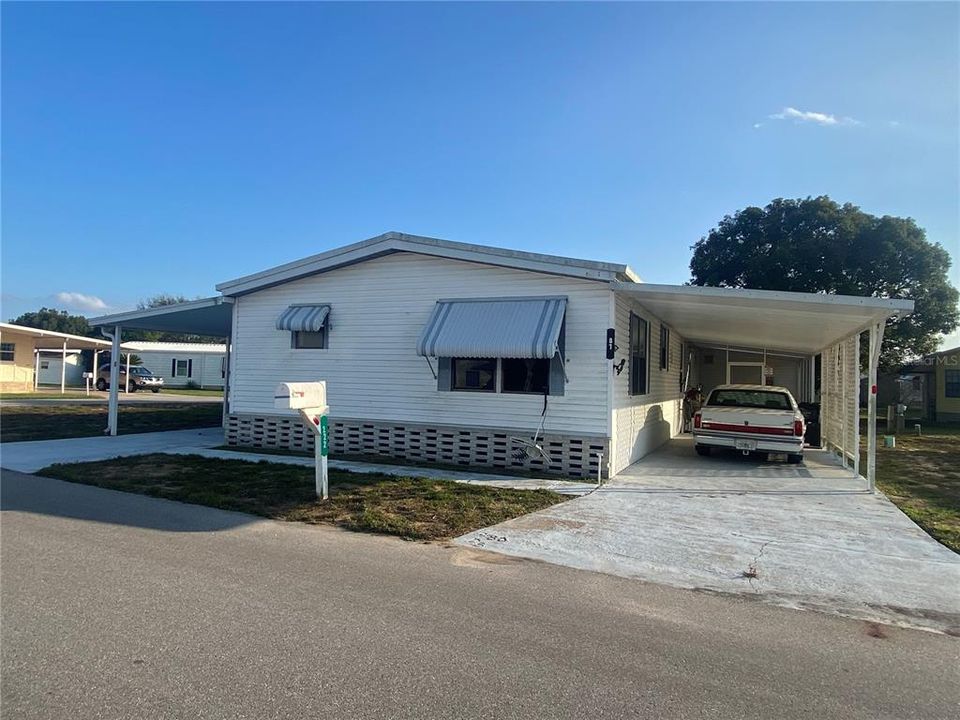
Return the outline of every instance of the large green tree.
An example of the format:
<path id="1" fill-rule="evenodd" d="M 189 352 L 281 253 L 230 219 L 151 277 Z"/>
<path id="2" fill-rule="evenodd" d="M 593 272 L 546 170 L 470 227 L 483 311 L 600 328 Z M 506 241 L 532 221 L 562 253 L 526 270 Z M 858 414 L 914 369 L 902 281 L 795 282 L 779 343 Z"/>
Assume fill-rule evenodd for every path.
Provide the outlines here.
<path id="1" fill-rule="evenodd" d="M 928 241 L 924 230 L 911 218 L 870 215 L 851 203 L 840 205 L 826 196 L 802 199 L 776 199 L 765 207 L 749 207 L 727 216 L 692 248 L 691 283 L 698 285 L 886 297 L 900 297 L 915 300 L 913 314 L 887 324 L 880 362 L 885 368 L 894 368 L 911 359 L 936 350 L 941 335 L 951 332 L 959 323 L 958 292 L 947 280 L 951 257 L 941 245 Z"/>
<path id="2" fill-rule="evenodd" d="M 72 315 L 64 310 L 43 307 L 38 311 L 25 313 L 14 319 L 10 320 L 11 323 L 27 327 L 82 336 L 92 336 L 99 335 L 97 331 L 90 327 L 86 317 L 79 315 Z"/>

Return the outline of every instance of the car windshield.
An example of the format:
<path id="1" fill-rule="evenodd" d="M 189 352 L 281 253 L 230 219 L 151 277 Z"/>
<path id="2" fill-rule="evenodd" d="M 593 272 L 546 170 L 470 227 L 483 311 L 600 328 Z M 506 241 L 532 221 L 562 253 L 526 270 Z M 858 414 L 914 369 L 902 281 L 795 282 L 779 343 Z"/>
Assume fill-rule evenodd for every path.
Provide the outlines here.
<path id="1" fill-rule="evenodd" d="M 148 376 L 152 376 L 152 373 L 148 369 L 141 367 L 132 367 L 130 371 L 132 375 Z"/>
<path id="2" fill-rule="evenodd" d="M 717 389 L 712 392 L 707 403 L 710 406 L 721 406 L 786 410 L 792 410 L 792 405 L 788 396 L 783 392 L 743 389 Z"/>

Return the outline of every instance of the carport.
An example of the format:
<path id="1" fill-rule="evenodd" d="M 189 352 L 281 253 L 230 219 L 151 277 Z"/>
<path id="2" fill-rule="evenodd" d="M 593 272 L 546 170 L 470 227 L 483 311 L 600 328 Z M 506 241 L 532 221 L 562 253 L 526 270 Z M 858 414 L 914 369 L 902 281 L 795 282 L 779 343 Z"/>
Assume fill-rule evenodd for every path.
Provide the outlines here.
<path id="1" fill-rule="evenodd" d="M 868 334 L 868 432 L 866 478 L 872 491 L 875 483 L 877 366 L 886 320 L 906 316 L 914 309 L 912 300 L 693 286 L 679 286 L 615 282 L 614 291 L 630 297 L 683 338 L 688 347 L 714 348 L 726 359 L 726 377 L 730 377 L 730 353 L 755 356 L 765 378 L 769 357 L 794 358 L 800 375 L 797 379 L 798 400 L 813 401 L 817 385 L 820 389 L 822 446 L 839 455 L 844 466 L 860 474 L 860 431 L 859 414 L 860 346 L 862 334 Z M 684 349 L 687 372 L 693 376 L 703 368 L 691 367 L 693 355 Z M 819 378 L 814 376 L 819 355 Z M 749 368 L 749 360 L 735 363 Z"/>
<path id="2" fill-rule="evenodd" d="M 223 338 L 226 346 L 226 375 L 224 387 L 224 419 L 227 415 L 231 358 L 231 332 L 233 317 L 233 299 L 216 296 L 193 301 L 92 318 L 90 324 L 101 329 L 101 333 L 112 341 L 109 390 L 108 426 L 106 432 L 110 435 L 117 435 L 119 396 L 118 386 L 122 337 L 123 329 L 129 329 L 181 333 Z"/>

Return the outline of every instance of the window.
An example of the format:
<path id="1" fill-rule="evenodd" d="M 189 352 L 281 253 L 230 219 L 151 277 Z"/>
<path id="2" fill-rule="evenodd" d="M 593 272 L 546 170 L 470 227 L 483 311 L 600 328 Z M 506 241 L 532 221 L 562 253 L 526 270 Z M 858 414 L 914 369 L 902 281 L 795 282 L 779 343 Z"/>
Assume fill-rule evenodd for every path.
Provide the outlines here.
<path id="1" fill-rule="evenodd" d="M 318 331 L 296 331 L 292 332 L 292 347 L 295 349 L 324 349 L 327 347 L 326 342 L 326 329 Z"/>
<path id="2" fill-rule="evenodd" d="M 474 359 L 454 358 L 452 362 L 452 381 L 451 386 L 453 390 L 480 392 L 496 392 L 497 365 L 497 359 Z"/>
<path id="3" fill-rule="evenodd" d="M 40 364 L 40 369 L 45 370 L 49 369 L 49 361 L 41 361 Z"/>
<path id="4" fill-rule="evenodd" d="M 0 343 L 0 361 L 7 362 L 14 362 L 15 356 L 15 343 Z"/>
<path id="5" fill-rule="evenodd" d="M 670 356 L 669 350 L 670 340 L 670 331 L 665 325 L 661 323 L 660 328 L 660 370 L 669 370 Z"/>
<path id="6" fill-rule="evenodd" d="M 789 397 L 785 393 L 771 391 L 757 390 L 748 390 L 718 389 L 712 392 L 706 404 L 710 406 L 725 406 L 745 408 L 789 410 L 793 407 Z"/>
<path id="7" fill-rule="evenodd" d="M 508 393 L 531 393 L 542 394 L 549 391 L 550 369 L 550 361 L 545 359 L 501 359 L 501 392 Z"/>
<path id="8" fill-rule="evenodd" d="M 945 370 L 945 397 L 950 398 L 960 398 L 960 370 Z"/>
<path id="9" fill-rule="evenodd" d="M 629 357 L 630 371 L 630 395 L 643 395 L 647 393 L 647 356 L 648 334 L 648 323 L 637 315 L 631 313 L 630 318 Z"/>
<path id="10" fill-rule="evenodd" d="M 174 377 L 189 377 L 189 364 L 188 360 L 174 360 L 175 367 L 174 372 Z"/>

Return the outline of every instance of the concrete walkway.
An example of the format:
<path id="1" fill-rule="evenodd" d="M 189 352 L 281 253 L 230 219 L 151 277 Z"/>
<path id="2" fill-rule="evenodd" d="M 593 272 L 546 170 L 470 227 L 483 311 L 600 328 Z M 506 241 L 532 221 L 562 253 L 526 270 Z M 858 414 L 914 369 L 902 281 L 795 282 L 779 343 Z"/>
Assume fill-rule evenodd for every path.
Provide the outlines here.
<path id="1" fill-rule="evenodd" d="M 55 463 L 87 462 L 118 457 L 164 452 L 175 449 L 191 451 L 223 445 L 223 429 L 219 427 L 124 435 L 32 441 L 0 444 L 0 467 L 33 474 L 43 468 Z"/>
<path id="2" fill-rule="evenodd" d="M 112 437 L 77 438 L 0 444 L 0 467 L 30 473 L 34 473 L 54 463 L 85 462 L 154 453 L 193 455 L 231 460 L 314 466 L 314 460 L 306 457 L 215 449 L 224 444 L 222 428 L 204 428 L 200 429 L 124 435 Z M 564 481 L 550 478 L 531 478 L 422 467 L 330 459 L 329 468 L 360 473 L 373 473 L 393 476 L 434 478 L 491 487 L 532 490 L 545 488 L 566 495 L 583 495 L 596 489 L 596 484 Z"/>
<path id="3" fill-rule="evenodd" d="M 785 606 L 821 610 L 854 617 L 960 634 L 960 556 L 933 540 L 880 493 L 865 493 L 863 480 L 840 468 L 826 452 L 809 452 L 803 466 L 768 463 L 735 455 L 700 458 L 687 438 L 666 445 L 589 495 L 464 536 L 455 541 L 461 545 L 675 586 L 746 595 Z"/>

